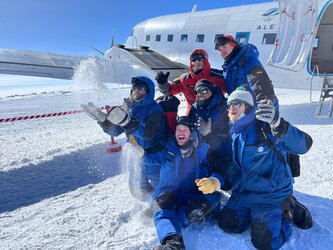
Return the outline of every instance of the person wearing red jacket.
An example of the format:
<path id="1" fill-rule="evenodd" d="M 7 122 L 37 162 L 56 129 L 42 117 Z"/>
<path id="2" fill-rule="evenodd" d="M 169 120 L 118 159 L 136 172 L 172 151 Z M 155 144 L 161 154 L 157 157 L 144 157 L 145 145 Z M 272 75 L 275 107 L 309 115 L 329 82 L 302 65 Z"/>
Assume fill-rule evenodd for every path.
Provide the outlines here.
<path id="1" fill-rule="evenodd" d="M 190 71 L 181 75 L 170 83 L 168 79 L 170 72 L 165 73 L 160 72 L 156 75 L 155 79 L 158 84 L 158 88 L 160 92 L 166 95 L 175 95 L 183 93 L 187 103 L 187 110 L 186 114 L 188 114 L 190 109 L 192 105 L 196 100 L 196 96 L 194 90 L 196 82 L 202 79 L 207 79 L 215 85 L 221 89 L 222 93 L 226 93 L 224 78 L 222 74 L 216 72 L 211 70 L 210 64 L 208 60 L 208 54 L 205 50 L 201 49 L 197 49 L 192 52 L 190 59 Z"/>

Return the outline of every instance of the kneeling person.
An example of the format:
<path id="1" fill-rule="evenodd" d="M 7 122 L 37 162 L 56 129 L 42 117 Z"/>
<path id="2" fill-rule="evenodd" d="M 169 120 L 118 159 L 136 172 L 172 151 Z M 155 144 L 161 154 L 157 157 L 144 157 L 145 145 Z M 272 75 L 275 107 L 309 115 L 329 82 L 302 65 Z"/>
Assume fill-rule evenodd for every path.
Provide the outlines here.
<path id="1" fill-rule="evenodd" d="M 191 134 L 193 126 L 188 117 L 180 117 L 177 121 L 175 136 L 166 146 L 166 159 L 161 169 L 160 176 L 160 181 L 154 194 L 154 220 L 157 233 L 161 245 L 155 247 L 154 250 L 163 249 L 185 249 L 181 228 L 186 227 L 191 223 L 203 223 L 209 216 L 219 213 L 221 196 L 220 192 L 217 192 L 224 183 L 223 171 L 220 163 L 218 159 L 205 143 L 198 141 L 195 135 Z"/>

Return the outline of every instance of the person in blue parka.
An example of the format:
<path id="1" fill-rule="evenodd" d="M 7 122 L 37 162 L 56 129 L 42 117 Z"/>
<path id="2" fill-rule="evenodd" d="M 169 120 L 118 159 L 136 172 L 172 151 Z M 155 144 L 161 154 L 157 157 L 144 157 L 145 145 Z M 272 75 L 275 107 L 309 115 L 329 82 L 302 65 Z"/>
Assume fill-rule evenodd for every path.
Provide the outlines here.
<path id="1" fill-rule="evenodd" d="M 130 190 L 134 196 L 140 200 L 145 201 L 150 198 L 159 181 L 159 176 L 160 168 L 164 158 L 164 145 L 166 142 L 166 123 L 162 107 L 154 101 L 155 89 L 153 81 L 144 76 L 132 77 L 132 86 L 130 96 L 124 100 L 123 108 L 115 107 L 110 110 L 105 121 L 99 123 L 105 132 L 113 136 L 117 136 L 125 132 L 129 142 L 139 147 L 142 153 L 137 161 L 141 161 L 141 165 L 139 169 L 134 169 L 140 173 L 132 173 L 131 169 L 135 167 L 129 165 L 130 171 Z"/>
<path id="2" fill-rule="evenodd" d="M 211 150 L 214 150 L 219 156 L 223 160 L 224 164 L 228 164 L 232 162 L 231 142 L 229 120 L 227 113 L 227 100 L 218 88 L 210 81 L 206 79 L 202 79 L 197 82 L 195 86 L 196 102 L 192 106 L 190 110 L 189 116 L 192 122 L 196 124 L 201 139 L 210 146 Z"/>
<path id="3" fill-rule="evenodd" d="M 215 49 L 219 51 L 224 61 L 222 68 L 226 83 L 226 88 L 229 95 L 238 87 L 243 87 L 248 90 L 251 89 L 255 94 L 257 102 L 263 100 L 269 100 L 276 102 L 273 85 L 267 73 L 259 60 L 259 51 L 255 46 L 251 44 L 237 43 L 232 35 L 224 35 L 217 38 L 215 42 Z"/>
<path id="4" fill-rule="evenodd" d="M 225 79 L 227 92 L 230 94 L 238 87 L 243 87 L 247 90 L 250 90 L 255 98 L 257 103 L 265 103 L 269 100 L 274 103 L 274 106 L 279 110 L 279 104 L 278 99 L 275 94 L 273 84 L 263 66 L 259 60 L 259 50 L 252 44 L 238 43 L 233 36 L 225 34 L 217 38 L 215 42 L 215 49 L 218 50 L 224 61 L 222 68 Z M 294 212 L 293 221 L 296 226 L 302 229 L 307 229 L 312 227 L 312 217 L 308 209 L 292 195 L 291 197 L 292 201 L 291 205 Z M 291 156 L 299 160 L 299 156 L 288 152 L 288 157 Z"/>
<path id="5" fill-rule="evenodd" d="M 242 233 L 250 224 L 251 228 L 251 240 L 254 246 L 259 249 L 279 249 L 288 239 L 291 235 L 291 196 L 293 188 L 293 181 L 290 169 L 285 158 L 287 151 L 299 154 L 304 154 L 309 150 L 312 144 L 312 140 L 310 136 L 292 125 L 280 116 L 272 101 L 268 101 L 264 104 L 259 104 L 256 111 L 253 95 L 244 89 L 237 89 L 228 97 L 229 115 L 232 126 L 231 130 L 232 136 L 233 162 L 232 195 L 223 209 L 218 220 L 219 227 L 227 232 Z M 263 127 L 269 140 L 272 144 L 271 146 L 260 140 L 257 130 L 259 126 Z M 267 117 L 274 117 L 270 121 Z"/>
<path id="6" fill-rule="evenodd" d="M 166 159 L 161 169 L 160 181 L 154 193 L 154 221 L 159 241 L 161 245 L 154 247 L 154 250 L 167 249 L 185 249 L 184 243 L 182 237 L 182 228 L 186 227 L 191 223 L 203 223 L 209 216 L 220 213 L 220 207 L 221 193 L 217 192 L 224 183 L 224 173 L 218 158 L 214 153 L 209 150 L 209 145 L 199 141 L 197 139 L 193 125 L 188 117 L 184 116 L 178 119 L 175 134 L 175 138 L 169 141 L 166 146 Z"/>

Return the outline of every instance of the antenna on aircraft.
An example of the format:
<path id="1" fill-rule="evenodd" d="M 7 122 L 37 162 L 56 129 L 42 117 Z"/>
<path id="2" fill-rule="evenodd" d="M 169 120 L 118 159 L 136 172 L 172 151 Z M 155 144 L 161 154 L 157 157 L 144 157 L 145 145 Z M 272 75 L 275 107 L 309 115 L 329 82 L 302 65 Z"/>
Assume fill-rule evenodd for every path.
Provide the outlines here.
<path id="1" fill-rule="evenodd" d="M 192 9 L 191 13 L 192 13 L 196 12 L 197 8 L 197 5 L 195 4 Z"/>
<path id="2" fill-rule="evenodd" d="M 92 46 L 88 46 L 91 48 L 103 56 L 104 56 L 104 52 L 103 52 L 100 50 Z"/>
<path id="3" fill-rule="evenodd" d="M 111 49 L 114 45 L 114 28 L 112 34 Z"/>

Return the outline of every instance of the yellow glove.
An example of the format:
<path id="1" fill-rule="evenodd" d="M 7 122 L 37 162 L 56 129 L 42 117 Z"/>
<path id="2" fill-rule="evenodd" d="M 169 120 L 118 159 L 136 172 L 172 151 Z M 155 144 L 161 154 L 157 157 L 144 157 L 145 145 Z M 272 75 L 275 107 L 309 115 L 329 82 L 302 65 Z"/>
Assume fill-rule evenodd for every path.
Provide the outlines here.
<path id="1" fill-rule="evenodd" d="M 216 191 L 221 187 L 220 183 L 218 179 L 214 177 L 212 177 L 208 178 L 196 179 L 195 182 L 198 187 L 199 190 L 204 194 L 210 194 Z"/>

